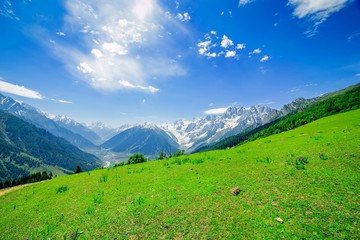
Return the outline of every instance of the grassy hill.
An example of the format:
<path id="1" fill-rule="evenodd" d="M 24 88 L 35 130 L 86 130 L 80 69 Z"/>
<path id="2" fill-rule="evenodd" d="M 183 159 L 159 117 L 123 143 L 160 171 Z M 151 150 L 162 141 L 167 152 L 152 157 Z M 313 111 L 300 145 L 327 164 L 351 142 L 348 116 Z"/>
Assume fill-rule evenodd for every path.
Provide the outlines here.
<path id="1" fill-rule="evenodd" d="M 342 239 L 360 239 L 360 233 L 360 173 L 360 109 L 324 118 L 290 131 L 257 140 L 229 150 L 214 151 L 182 156 L 178 158 L 100 170 L 58 178 L 26 187 L 6 194 L 0 197 L 0 239 L 149 239 L 175 238 L 196 239 L 321 239 L 325 238 Z M 240 194 L 234 196 L 229 190 L 235 187 L 240 187 Z"/>
<path id="2" fill-rule="evenodd" d="M 321 118 L 339 113 L 357 109 L 360 109 L 360 83 L 338 91 L 329 93 L 311 100 L 299 107 L 294 111 L 287 115 L 277 119 L 264 125 L 246 132 L 241 133 L 222 140 L 210 146 L 208 146 L 198 150 L 200 152 L 212 150 L 225 149 L 248 141 L 252 141 L 259 138 L 268 136 L 293 129 Z"/>

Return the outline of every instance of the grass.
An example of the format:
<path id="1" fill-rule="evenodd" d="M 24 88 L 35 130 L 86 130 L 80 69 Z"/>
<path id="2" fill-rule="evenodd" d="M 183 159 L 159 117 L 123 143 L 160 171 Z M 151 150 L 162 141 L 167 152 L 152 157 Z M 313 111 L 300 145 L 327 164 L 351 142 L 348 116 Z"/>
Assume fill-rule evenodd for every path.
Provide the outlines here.
<path id="1" fill-rule="evenodd" d="M 0 197 L 0 239 L 113 239 L 250 239 L 320 239 L 324 238 L 343 239 L 360 239 L 360 185 L 360 143 L 360 111 L 357 110 L 322 119 L 294 130 L 255 141 L 232 149 L 200 153 L 171 159 L 105 169 L 62 177 L 28 186 Z M 238 186 L 241 190 L 238 195 L 233 195 L 230 190 Z M 57 194 L 57 188 L 67 186 L 67 191 Z M 295 165 L 300 162 L 305 168 L 298 170 Z M 282 224 L 275 218 L 281 218 Z"/>

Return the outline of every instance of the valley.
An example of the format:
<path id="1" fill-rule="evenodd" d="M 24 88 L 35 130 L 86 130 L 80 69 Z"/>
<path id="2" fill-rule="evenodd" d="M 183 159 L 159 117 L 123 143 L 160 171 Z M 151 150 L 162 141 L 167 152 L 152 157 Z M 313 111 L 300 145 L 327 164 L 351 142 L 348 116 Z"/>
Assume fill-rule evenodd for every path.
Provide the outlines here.
<path id="1" fill-rule="evenodd" d="M 359 209 L 359 165 L 359 124 L 360 111 L 356 110 L 321 119 L 296 129 L 264 138 L 227 150 L 220 150 L 188 155 L 176 158 L 98 170 L 63 177 L 25 187 L 2 196 L 0 211 L 3 221 L 0 227 L 0 235 L 2 239 L 70 238 L 75 235 L 80 239 L 105 238 L 232 238 L 271 238 L 275 236 L 282 238 L 332 238 L 351 239 L 360 234 L 357 224 L 360 220 L 356 210 Z M 241 190 L 238 195 L 234 195 L 229 191 L 236 186 Z M 59 187 L 66 187 L 65 192 L 59 192 Z M 300 158 L 307 161 L 301 163 L 297 165 Z"/>

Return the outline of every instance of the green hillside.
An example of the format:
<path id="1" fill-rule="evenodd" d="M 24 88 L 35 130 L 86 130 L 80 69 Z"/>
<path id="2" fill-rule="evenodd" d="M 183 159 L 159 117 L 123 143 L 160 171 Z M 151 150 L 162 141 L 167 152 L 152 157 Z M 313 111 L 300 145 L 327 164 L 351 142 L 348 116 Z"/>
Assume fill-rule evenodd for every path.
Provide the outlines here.
<path id="1" fill-rule="evenodd" d="M 0 197 L 0 239 L 162 239 L 166 238 L 193 239 L 360 239 L 360 138 L 360 109 L 318 120 L 296 129 L 254 141 L 229 150 L 223 150 L 193 154 L 171 159 L 124 166 L 67 176 L 36 184 L 14 191 Z M 229 190 L 239 186 L 240 194 L 234 195 Z"/>
<path id="2" fill-rule="evenodd" d="M 84 152 L 72 145 L 62 138 L 55 137 L 45 130 L 39 128 L 17 117 L 0 110 L 0 181 L 11 180 L 20 178 L 32 173 L 43 171 L 53 172 L 55 176 L 57 174 L 72 173 L 78 165 L 84 170 L 91 170 L 101 166 L 101 161 L 95 156 Z"/>
<path id="3" fill-rule="evenodd" d="M 218 142 L 213 145 L 197 150 L 202 152 L 205 151 L 223 149 L 237 145 L 247 141 L 252 141 L 259 138 L 268 136 L 290 130 L 321 118 L 339 113 L 357 109 L 360 109 L 360 84 L 357 84 L 341 90 L 326 94 L 321 97 L 313 99 L 310 103 L 287 115 L 277 119 L 264 125 L 246 132 L 235 135 Z"/>

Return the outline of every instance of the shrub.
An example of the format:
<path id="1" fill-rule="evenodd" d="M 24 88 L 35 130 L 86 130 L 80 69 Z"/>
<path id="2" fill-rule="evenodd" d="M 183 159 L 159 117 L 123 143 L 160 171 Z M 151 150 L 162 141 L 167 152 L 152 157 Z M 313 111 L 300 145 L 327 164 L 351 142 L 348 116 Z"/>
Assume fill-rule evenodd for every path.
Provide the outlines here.
<path id="1" fill-rule="evenodd" d="M 147 161 L 146 157 L 142 154 L 137 154 L 139 153 L 135 154 L 134 154 L 129 158 L 127 163 L 129 164 L 133 164 L 142 163 Z"/>
<path id="2" fill-rule="evenodd" d="M 308 162 L 308 159 L 305 157 L 300 157 L 296 159 L 294 163 L 294 167 L 295 165 L 296 169 L 301 170 L 305 170 L 305 164 L 309 163 Z"/>
<path id="3" fill-rule="evenodd" d="M 68 186 L 66 185 L 62 186 L 61 186 L 56 189 L 56 193 L 63 193 L 67 191 L 68 191 Z"/>
<path id="4" fill-rule="evenodd" d="M 329 159 L 328 156 L 327 157 L 324 153 L 320 153 L 322 154 L 319 154 L 319 158 L 322 160 L 328 160 Z"/>
<path id="5" fill-rule="evenodd" d="M 104 183 L 107 182 L 108 178 L 108 175 L 107 174 L 103 174 L 100 178 L 99 181 L 100 183 Z"/>

